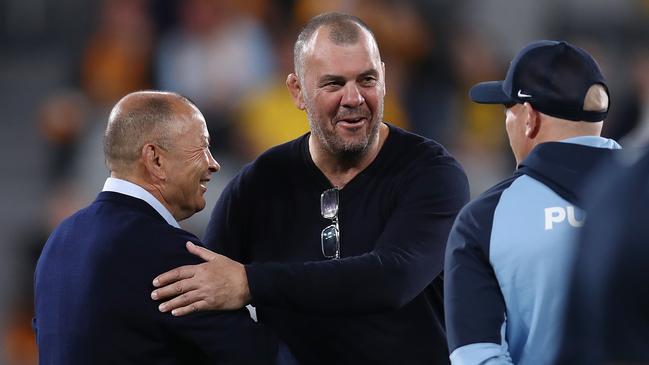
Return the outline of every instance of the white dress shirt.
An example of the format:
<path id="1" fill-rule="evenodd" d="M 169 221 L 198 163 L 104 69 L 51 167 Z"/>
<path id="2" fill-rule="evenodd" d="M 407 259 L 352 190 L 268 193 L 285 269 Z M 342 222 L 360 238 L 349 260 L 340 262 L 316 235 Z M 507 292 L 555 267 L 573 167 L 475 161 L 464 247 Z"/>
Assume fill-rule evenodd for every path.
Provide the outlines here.
<path id="1" fill-rule="evenodd" d="M 140 186 L 125 180 L 109 177 L 105 183 L 102 191 L 106 191 L 119 193 L 143 200 L 156 210 L 167 222 L 169 224 L 177 228 L 181 228 L 173 216 L 163 204 L 151 194 Z"/>

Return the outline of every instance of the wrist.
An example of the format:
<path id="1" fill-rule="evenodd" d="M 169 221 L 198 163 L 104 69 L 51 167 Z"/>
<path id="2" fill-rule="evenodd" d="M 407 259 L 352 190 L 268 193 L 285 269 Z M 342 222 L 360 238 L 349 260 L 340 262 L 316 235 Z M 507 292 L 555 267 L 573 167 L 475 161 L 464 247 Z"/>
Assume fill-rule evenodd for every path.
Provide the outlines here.
<path id="1" fill-rule="evenodd" d="M 249 287 L 248 278 L 245 265 L 240 264 L 241 274 L 241 281 L 240 279 L 241 286 L 239 292 L 240 293 L 239 300 L 241 304 L 241 308 L 251 303 L 252 299 L 251 292 Z"/>

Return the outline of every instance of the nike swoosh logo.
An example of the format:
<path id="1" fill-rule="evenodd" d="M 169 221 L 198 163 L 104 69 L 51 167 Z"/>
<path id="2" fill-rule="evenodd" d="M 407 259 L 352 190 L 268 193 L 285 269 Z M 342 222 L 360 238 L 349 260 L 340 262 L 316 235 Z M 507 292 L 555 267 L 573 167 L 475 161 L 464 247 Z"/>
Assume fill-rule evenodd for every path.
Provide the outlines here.
<path id="1" fill-rule="evenodd" d="M 533 95 L 526 94 L 521 91 L 523 90 L 519 90 L 517 94 L 519 98 L 531 98 L 532 96 Z"/>

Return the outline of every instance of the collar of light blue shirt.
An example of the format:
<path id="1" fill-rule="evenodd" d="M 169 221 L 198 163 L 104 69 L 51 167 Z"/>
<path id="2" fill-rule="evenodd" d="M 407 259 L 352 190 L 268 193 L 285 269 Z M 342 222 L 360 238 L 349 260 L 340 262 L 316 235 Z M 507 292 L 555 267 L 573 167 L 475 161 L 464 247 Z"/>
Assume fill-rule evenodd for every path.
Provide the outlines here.
<path id="1" fill-rule="evenodd" d="M 598 136 L 580 136 L 578 137 L 574 137 L 562 140 L 561 142 L 577 144 L 584 145 L 592 147 L 604 148 L 613 149 L 619 149 L 623 148 L 614 140 Z"/>
<path id="2" fill-rule="evenodd" d="M 177 228 L 181 228 L 178 223 L 166 207 L 157 199 L 151 194 L 140 186 L 125 180 L 109 177 L 105 183 L 102 191 L 106 191 L 119 193 L 143 200 L 156 210 L 167 222 L 169 224 Z"/>

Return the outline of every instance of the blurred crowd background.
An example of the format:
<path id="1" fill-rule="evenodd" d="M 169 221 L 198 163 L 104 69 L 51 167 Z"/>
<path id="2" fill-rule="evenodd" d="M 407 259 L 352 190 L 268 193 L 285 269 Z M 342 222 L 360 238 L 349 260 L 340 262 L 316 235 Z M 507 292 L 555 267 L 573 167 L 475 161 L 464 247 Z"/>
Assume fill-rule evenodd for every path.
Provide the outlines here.
<path id="1" fill-rule="evenodd" d="M 283 82 L 292 68 L 292 46 L 301 25 L 314 14 L 335 9 L 360 16 L 375 32 L 386 67 L 388 93 L 385 110 L 385 120 L 441 142 L 460 160 L 469 175 L 473 197 L 515 169 L 505 133 L 503 107 L 474 105 L 466 98 L 469 87 L 478 81 L 502 79 L 512 57 L 524 44 L 536 39 L 564 39 L 590 51 L 600 63 L 610 83 L 612 105 L 604 135 L 618 139 L 625 147 L 642 145 L 649 141 L 649 0 L 331 0 L 0 0 L 0 195 L 0 364 L 37 364 L 31 326 L 33 269 L 43 244 L 55 225 L 94 198 L 108 174 L 103 162 L 102 137 L 109 110 L 118 99 L 129 92 L 142 89 L 174 90 L 192 98 L 204 113 L 212 136 L 213 154 L 223 167 L 210 184 L 207 209 L 181 224 L 201 237 L 210 211 L 225 183 L 245 164 L 267 148 L 299 136 L 309 130 L 305 115 L 294 107 Z"/>

